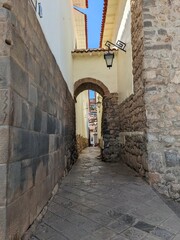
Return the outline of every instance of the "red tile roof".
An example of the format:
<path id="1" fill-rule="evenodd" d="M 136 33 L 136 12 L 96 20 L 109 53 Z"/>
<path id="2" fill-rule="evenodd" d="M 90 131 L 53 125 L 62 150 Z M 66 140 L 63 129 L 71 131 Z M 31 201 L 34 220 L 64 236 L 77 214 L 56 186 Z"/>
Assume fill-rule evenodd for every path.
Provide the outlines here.
<path id="1" fill-rule="evenodd" d="M 102 19 L 101 29 L 100 38 L 100 42 L 99 47 L 101 48 L 102 47 L 102 43 L 104 31 L 106 16 L 107 12 L 108 0 L 104 0 L 103 14 Z"/>
<path id="2" fill-rule="evenodd" d="M 88 47 L 88 35 L 87 22 L 87 15 L 85 13 L 85 27 L 86 41 L 86 50 Z"/>
<path id="3" fill-rule="evenodd" d="M 84 53 L 99 52 L 106 52 L 107 50 L 108 49 L 99 48 L 93 49 L 95 48 L 91 49 L 76 49 L 73 51 L 71 52 L 74 53 Z M 118 50 L 114 48 L 115 49 L 111 49 L 111 51 L 118 51 Z"/>

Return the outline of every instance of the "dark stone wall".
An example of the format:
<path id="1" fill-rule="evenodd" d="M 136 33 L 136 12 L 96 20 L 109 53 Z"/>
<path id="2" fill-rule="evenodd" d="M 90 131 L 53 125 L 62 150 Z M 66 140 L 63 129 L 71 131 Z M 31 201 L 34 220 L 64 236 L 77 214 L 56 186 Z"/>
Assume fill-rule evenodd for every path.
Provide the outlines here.
<path id="1" fill-rule="evenodd" d="M 4 156 L 6 164 L 2 166 L 6 168 L 7 181 L 4 183 L 7 188 L 4 199 L 4 208 L 6 211 L 3 223 L 8 225 L 6 227 L 1 224 L 1 231 L 5 233 L 0 235 L 0 239 L 13 239 L 15 236 L 20 237 L 38 215 L 49 199 L 54 188 L 57 183 L 67 172 L 75 161 L 76 155 L 75 122 L 75 110 L 74 101 L 46 41 L 29 0 L 23 0 L 21 1 L 10 1 L 3 7 L 1 3 L 0 16 L 3 16 L 3 28 L 0 28 L 0 33 L 4 32 L 1 47 L 1 54 L 8 55 L 8 57 L 3 57 L 1 64 L 3 64 L 3 71 L 0 72 L 5 75 L 0 82 L 0 99 L 2 95 L 4 105 L 1 106 L 0 119 L 4 123 L 0 127 L 0 131 L 3 132 L 3 143 L 8 150 L 9 154 L 4 150 Z M 0 152 L 3 145 L 0 142 Z M 0 211 L 0 218 L 4 215 Z M 6 107 L 7 114 L 3 112 Z M 0 164 L 0 172 L 2 168 Z"/>
<path id="2" fill-rule="evenodd" d="M 9 12 L 5 9 L 1 7 L 2 4 L 0 3 L 0 239 L 4 239 L 6 234 L 6 206 L 7 184 L 7 175 L 8 167 L 7 167 L 9 156 L 9 135 L 10 127 L 9 129 L 10 115 L 10 92 L 9 85 L 11 77 L 10 70 L 10 51 L 9 47 L 6 43 L 6 40 L 10 38 L 10 19 Z"/>

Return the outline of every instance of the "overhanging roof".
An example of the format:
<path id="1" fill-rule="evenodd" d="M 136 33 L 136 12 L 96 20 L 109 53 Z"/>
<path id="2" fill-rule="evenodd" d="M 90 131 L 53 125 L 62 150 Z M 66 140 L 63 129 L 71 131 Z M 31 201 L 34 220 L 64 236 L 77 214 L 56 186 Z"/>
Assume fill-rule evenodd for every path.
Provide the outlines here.
<path id="1" fill-rule="evenodd" d="M 107 52 L 107 49 L 99 48 L 96 48 L 92 49 L 77 49 L 73 51 L 72 52 L 72 56 L 84 56 L 88 55 L 93 56 L 100 55 L 104 55 L 105 52 Z M 118 50 L 114 48 L 115 49 L 112 49 L 110 50 L 116 54 L 118 51 Z"/>
<path id="2" fill-rule="evenodd" d="M 73 5 L 77 7 L 84 8 L 88 8 L 88 0 L 73 0 Z"/>
<path id="3" fill-rule="evenodd" d="M 126 0 L 104 0 L 103 14 L 102 21 L 100 37 L 100 45 L 99 43 L 100 48 L 105 46 L 106 41 L 115 41 L 116 39 L 119 28 L 123 15 L 124 9 L 126 4 Z"/>

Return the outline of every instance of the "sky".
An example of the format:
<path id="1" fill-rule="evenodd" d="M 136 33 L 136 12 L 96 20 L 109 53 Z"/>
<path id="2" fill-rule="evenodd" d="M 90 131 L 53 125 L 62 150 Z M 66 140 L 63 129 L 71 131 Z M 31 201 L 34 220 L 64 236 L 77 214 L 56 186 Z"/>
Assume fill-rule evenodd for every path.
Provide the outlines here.
<path id="1" fill-rule="evenodd" d="M 100 38 L 101 25 L 102 21 L 102 16 L 104 0 L 89 0 L 88 7 L 88 9 L 86 9 L 76 8 L 78 9 L 82 12 L 86 14 L 87 14 L 88 33 L 88 48 L 99 48 Z"/>
<path id="2" fill-rule="evenodd" d="M 101 27 L 102 21 L 102 17 L 104 0 L 89 0 L 88 3 L 88 9 L 76 8 L 87 15 L 88 33 L 88 48 L 99 48 L 100 38 Z M 90 96 L 90 100 L 92 98 L 94 98 L 94 91 L 90 90 L 89 92 Z"/>

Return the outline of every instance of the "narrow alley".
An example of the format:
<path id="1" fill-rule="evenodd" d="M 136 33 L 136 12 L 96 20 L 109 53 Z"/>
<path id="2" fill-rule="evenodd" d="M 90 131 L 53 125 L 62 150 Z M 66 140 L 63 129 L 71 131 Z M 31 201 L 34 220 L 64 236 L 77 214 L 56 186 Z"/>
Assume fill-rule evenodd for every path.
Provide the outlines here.
<path id="1" fill-rule="evenodd" d="M 84 150 L 76 163 L 66 178 L 64 178 L 57 193 L 49 204 L 48 209 L 44 217 L 39 223 L 31 236 L 31 240 L 121 240 L 180 240 L 180 219 L 165 203 L 146 182 L 131 169 L 122 163 L 106 163 L 97 158 L 99 154 L 99 148 L 95 148 L 91 147 Z"/>

